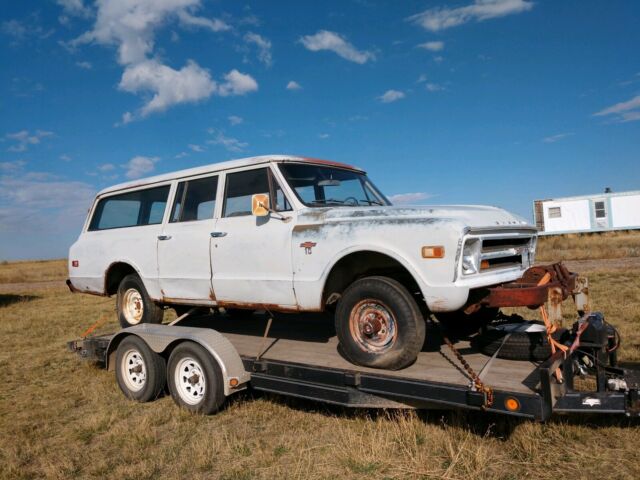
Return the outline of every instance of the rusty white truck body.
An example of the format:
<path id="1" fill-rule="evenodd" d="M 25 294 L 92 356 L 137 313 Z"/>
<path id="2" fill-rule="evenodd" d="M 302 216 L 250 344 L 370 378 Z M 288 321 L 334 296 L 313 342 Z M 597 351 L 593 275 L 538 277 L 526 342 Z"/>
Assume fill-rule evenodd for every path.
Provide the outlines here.
<path id="1" fill-rule="evenodd" d="M 537 229 L 523 219 L 499 208 L 480 206 L 392 206 L 358 168 L 337 163 L 284 155 L 272 155 L 230 161 L 116 185 L 98 193 L 78 240 L 71 246 L 69 254 L 69 286 L 75 291 L 101 295 L 114 295 L 124 274 L 135 273 L 140 277 L 151 299 L 159 305 L 189 305 L 286 311 L 321 311 L 340 297 L 341 292 L 351 280 L 371 271 L 397 272 L 418 290 L 428 309 L 433 312 L 459 311 L 467 303 L 472 290 L 516 280 L 533 263 Z M 327 189 L 341 182 L 332 179 L 335 172 L 358 176 L 368 200 L 352 197 L 309 204 L 303 200 L 307 187 L 296 188 L 291 184 L 305 179 L 284 175 L 288 165 L 308 165 L 327 170 Z M 252 201 L 241 187 L 237 197 L 231 198 L 229 180 L 235 174 L 244 172 L 251 177 L 253 169 L 269 176 L 269 190 L 252 192 L 271 194 L 271 214 L 258 218 L 245 209 L 226 214 L 232 203 Z M 214 192 L 197 206 L 197 211 L 189 221 L 180 221 L 175 209 L 185 208 L 187 185 L 202 185 L 208 181 Z M 122 220 L 136 208 L 136 200 L 145 196 L 149 198 L 145 220 Z M 103 228 L 96 217 L 99 209 L 101 216 L 112 215 Z"/>

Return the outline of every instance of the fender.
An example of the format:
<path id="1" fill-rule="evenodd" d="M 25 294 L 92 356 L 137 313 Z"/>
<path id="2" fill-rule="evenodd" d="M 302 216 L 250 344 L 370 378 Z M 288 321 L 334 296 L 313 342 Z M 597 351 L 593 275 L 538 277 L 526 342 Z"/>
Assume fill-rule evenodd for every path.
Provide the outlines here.
<path id="1" fill-rule="evenodd" d="M 106 352 L 106 368 L 111 370 L 115 355 L 115 351 L 122 340 L 128 336 L 134 335 L 144 340 L 153 351 L 162 355 L 177 344 L 186 341 L 191 341 L 200 345 L 208 351 L 219 365 L 223 376 L 224 392 L 226 396 L 245 388 L 250 379 L 250 375 L 245 369 L 241 357 L 229 340 L 216 330 L 205 328 L 151 324 L 145 323 L 124 329 L 119 332 L 111 339 Z M 238 380 L 238 386 L 232 388 L 229 381 L 234 378 Z"/>

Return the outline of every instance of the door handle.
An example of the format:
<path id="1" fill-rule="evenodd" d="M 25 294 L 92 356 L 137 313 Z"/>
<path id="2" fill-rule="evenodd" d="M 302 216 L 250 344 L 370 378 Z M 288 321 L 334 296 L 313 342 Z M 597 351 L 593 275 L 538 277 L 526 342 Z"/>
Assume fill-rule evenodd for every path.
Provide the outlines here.
<path id="1" fill-rule="evenodd" d="M 158 235 L 158 240 L 168 240 L 172 238 L 170 235 Z"/>
<path id="2" fill-rule="evenodd" d="M 227 234 L 227 232 L 211 232 L 211 237 L 216 238 L 225 237 Z"/>

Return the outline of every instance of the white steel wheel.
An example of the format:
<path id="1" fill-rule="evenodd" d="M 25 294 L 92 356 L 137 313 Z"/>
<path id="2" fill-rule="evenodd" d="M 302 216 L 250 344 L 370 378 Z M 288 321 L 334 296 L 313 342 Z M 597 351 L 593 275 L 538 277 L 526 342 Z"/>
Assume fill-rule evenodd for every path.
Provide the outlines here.
<path id="1" fill-rule="evenodd" d="M 127 398 L 141 402 L 147 402 L 159 397 L 164 389 L 166 378 L 166 363 L 163 357 L 151 350 L 144 340 L 134 335 L 130 335 L 123 339 L 117 347 L 115 370 L 118 385 Z"/>
<path id="2" fill-rule="evenodd" d="M 206 392 L 206 380 L 203 368 L 196 360 L 190 357 L 184 357 L 178 363 L 175 369 L 174 378 L 178 393 L 183 401 L 190 405 L 196 405 L 202 401 Z"/>
<path id="3" fill-rule="evenodd" d="M 122 377 L 127 388 L 133 392 L 138 392 L 144 387 L 147 376 L 147 371 L 143 357 L 141 353 L 133 348 L 124 353 L 123 359 L 120 366 Z"/>
<path id="4" fill-rule="evenodd" d="M 199 414 L 210 414 L 218 411 L 225 401 L 224 384 L 224 378 L 219 364 L 208 351 L 201 345 L 191 341 L 185 341 L 175 347 L 169 358 L 167 372 L 168 389 L 175 403 L 179 406 L 191 412 Z"/>
<path id="5" fill-rule="evenodd" d="M 129 288 L 124 293 L 122 303 L 122 310 L 126 320 L 130 325 L 135 325 L 141 322 L 144 314 L 144 302 L 141 294 L 136 288 Z"/>

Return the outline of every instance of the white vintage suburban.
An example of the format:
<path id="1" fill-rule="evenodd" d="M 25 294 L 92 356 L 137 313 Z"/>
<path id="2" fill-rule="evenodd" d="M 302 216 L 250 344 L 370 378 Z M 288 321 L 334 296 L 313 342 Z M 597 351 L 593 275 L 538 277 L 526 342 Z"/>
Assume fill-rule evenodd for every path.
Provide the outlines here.
<path id="1" fill-rule="evenodd" d="M 489 307 L 480 301 L 488 288 L 518 279 L 533 262 L 537 229 L 522 219 L 499 208 L 480 206 L 440 206 L 394 207 L 359 168 L 334 162 L 286 155 L 271 155 L 230 161 L 116 185 L 98 193 L 80 236 L 69 250 L 69 286 L 72 291 L 108 296 L 116 295 L 118 315 L 123 328 L 143 322 L 161 323 L 164 308 L 171 307 L 180 312 L 193 306 L 213 307 L 233 312 L 239 309 L 287 312 L 335 311 L 335 325 L 343 355 L 355 364 L 398 370 L 414 361 L 425 340 L 425 318 L 428 313 L 461 312 L 462 319 L 483 313 Z"/>

